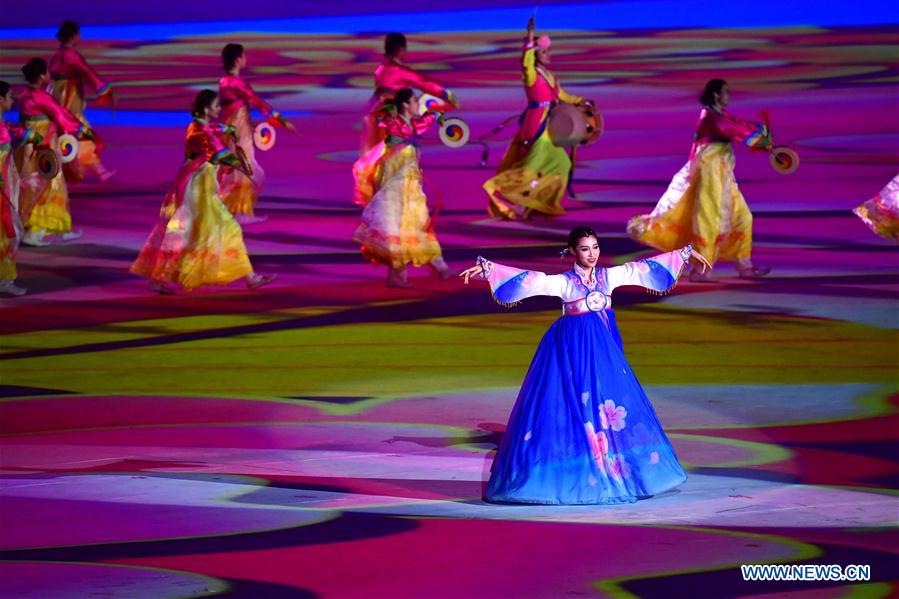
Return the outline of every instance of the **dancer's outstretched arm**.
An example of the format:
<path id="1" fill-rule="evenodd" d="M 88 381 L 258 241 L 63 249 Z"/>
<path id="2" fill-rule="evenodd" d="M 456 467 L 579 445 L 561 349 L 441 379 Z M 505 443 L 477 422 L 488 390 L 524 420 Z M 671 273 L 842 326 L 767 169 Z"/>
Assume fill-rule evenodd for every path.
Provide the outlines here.
<path id="1" fill-rule="evenodd" d="M 493 297 L 499 303 L 506 305 L 512 305 L 526 298 L 541 295 L 561 297 L 563 293 L 565 282 L 565 275 L 550 275 L 537 271 L 520 269 L 496 263 L 479 256 L 477 265 L 462 272 L 459 276 L 464 278 L 466 285 L 473 276 L 482 278 L 489 283 Z"/>
<path id="2" fill-rule="evenodd" d="M 661 293 L 669 291 L 675 286 L 685 267 L 691 260 L 695 261 L 702 273 L 711 268 L 709 262 L 698 252 L 693 250 L 692 245 L 688 245 L 684 248 L 649 258 L 606 269 L 606 276 L 610 292 L 617 287 L 631 285 L 643 287 L 649 290 Z"/>

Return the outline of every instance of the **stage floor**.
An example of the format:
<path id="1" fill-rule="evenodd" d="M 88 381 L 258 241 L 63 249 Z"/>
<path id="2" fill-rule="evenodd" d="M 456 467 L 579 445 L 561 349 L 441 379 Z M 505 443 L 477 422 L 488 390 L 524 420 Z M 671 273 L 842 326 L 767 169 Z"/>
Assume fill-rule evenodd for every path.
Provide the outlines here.
<path id="1" fill-rule="evenodd" d="M 680 489 L 631 505 L 607 507 L 495 506 L 480 500 L 489 465 L 533 351 L 558 312 L 556 302 L 537 298 L 510 310 L 493 304 L 484 285 L 440 282 L 426 269 L 412 271 L 413 290 L 385 290 L 382 271 L 365 263 L 350 239 L 360 213 L 350 200 L 358 125 L 380 39 L 377 35 L 196 32 L 161 41 L 127 29 L 120 39 L 86 41 L 85 54 L 101 72 L 119 83 L 120 109 L 89 113 L 108 144 L 107 163 L 119 173 L 107 184 L 89 183 L 70 188 L 78 242 L 20 251 L 21 298 L 1 300 L 0 575 L 4 597 L 95 597 L 445 597 L 690 596 L 886 597 L 896 593 L 897 290 L 899 263 L 895 246 L 875 236 L 849 210 L 882 189 L 899 169 L 899 102 L 896 95 L 895 29 L 872 26 L 834 27 L 555 32 L 557 72 L 570 91 L 597 99 L 608 129 L 598 144 L 580 151 L 574 184 L 578 194 L 564 217 L 513 224 L 486 218 L 483 184 L 513 131 L 507 128 L 490 145 L 489 167 L 480 167 L 482 145 L 453 150 L 425 142 L 422 164 L 445 204 L 436 226 L 448 263 L 461 270 L 478 257 L 561 273 L 558 253 L 571 226 L 590 223 L 599 231 L 606 265 L 652 254 L 623 234 L 628 217 L 649 210 L 687 157 L 698 112 L 695 97 L 707 77 L 722 75 L 731 81 L 734 113 L 748 117 L 769 109 L 776 141 L 792 144 L 802 155 L 802 167 L 789 178 L 773 173 L 764 156 L 737 148 L 737 177 L 755 215 L 755 261 L 775 269 L 762 281 L 738 280 L 728 263 L 716 268 L 714 285 L 685 282 L 664 298 L 625 288 L 614 298 L 626 352 L 690 476 Z M 252 84 L 296 123 L 299 135 L 280 134 L 275 150 L 259 156 L 268 178 L 258 211 L 269 219 L 243 229 L 256 271 L 278 273 L 275 284 L 253 293 L 239 285 L 159 297 L 128 272 L 182 158 L 186 109 L 198 88 L 216 85 L 218 48 L 235 39 L 247 44 Z M 453 87 L 476 137 L 521 108 L 517 30 L 413 34 L 409 60 Z M 743 582 L 739 565 L 760 563 L 871 565 L 871 582 Z M 50 53 L 51 42 L 0 39 L 0 78 L 10 79 L 29 56 Z"/>

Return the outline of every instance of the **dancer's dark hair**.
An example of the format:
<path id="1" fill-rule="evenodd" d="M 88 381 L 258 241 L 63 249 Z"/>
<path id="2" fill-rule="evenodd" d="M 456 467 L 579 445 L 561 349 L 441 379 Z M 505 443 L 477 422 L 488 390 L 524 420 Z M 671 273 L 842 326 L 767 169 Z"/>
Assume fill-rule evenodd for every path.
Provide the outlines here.
<path id="1" fill-rule="evenodd" d="M 204 89 L 197 94 L 192 106 L 191 113 L 194 117 L 201 118 L 205 117 L 205 110 L 210 107 L 218 95 L 215 91 L 208 89 Z"/>
<path id="2" fill-rule="evenodd" d="M 722 79 L 713 79 L 708 81 L 702 94 L 699 99 L 700 103 L 705 106 L 712 106 L 715 104 L 716 100 L 715 96 L 720 94 L 727 82 Z"/>
<path id="3" fill-rule="evenodd" d="M 80 32 L 80 26 L 75 22 L 71 20 L 66 20 L 61 23 L 55 37 L 59 42 L 64 44 L 69 42 L 74 36 Z"/>
<path id="4" fill-rule="evenodd" d="M 11 88 L 10 84 L 5 81 L 0 81 L 0 98 L 4 97 L 7 95 Z"/>
<path id="5" fill-rule="evenodd" d="M 396 56 L 401 49 L 405 49 L 407 46 L 407 41 L 405 35 L 398 33 L 390 33 L 386 35 L 384 42 L 384 50 L 385 56 L 392 58 Z"/>
<path id="6" fill-rule="evenodd" d="M 414 91 L 408 88 L 404 88 L 397 91 L 392 101 L 392 103 L 398 111 L 402 111 L 402 107 L 409 102 L 414 95 Z"/>
<path id="7" fill-rule="evenodd" d="M 591 227 L 582 225 L 583 226 L 578 226 L 572 229 L 568 237 L 568 248 L 575 249 L 580 240 L 586 237 L 595 237 L 598 241 L 598 237 L 596 233 Z"/>
<path id="8" fill-rule="evenodd" d="M 221 53 L 223 66 L 226 71 L 229 71 L 234 68 L 238 60 L 244 53 L 244 48 L 241 44 L 229 43 L 224 46 Z"/>
<path id="9" fill-rule="evenodd" d="M 40 77 L 48 71 L 48 65 L 47 61 L 41 58 L 32 58 L 23 66 L 21 70 L 27 82 L 32 84 L 37 83 Z"/>

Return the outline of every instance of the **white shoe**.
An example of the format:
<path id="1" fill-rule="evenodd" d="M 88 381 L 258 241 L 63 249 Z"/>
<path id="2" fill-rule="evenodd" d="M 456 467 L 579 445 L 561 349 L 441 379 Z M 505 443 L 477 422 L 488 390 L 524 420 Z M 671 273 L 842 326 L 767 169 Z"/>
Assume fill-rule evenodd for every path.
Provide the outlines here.
<path id="1" fill-rule="evenodd" d="M 26 288 L 17 286 L 15 285 L 14 281 L 4 281 L 0 283 L 0 293 L 8 294 L 15 296 L 21 296 L 26 294 L 27 290 Z"/>
<path id="2" fill-rule="evenodd" d="M 45 239 L 45 230 L 39 230 L 27 232 L 23 237 L 21 241 L 22 244 L 35 247 L 41 247 L 50 245 L 49 241 Z"/>
<path id="3" fill-rule="evenodd" d="M 61 239 L 64 241 L 71 241 L 79 239 L 83 236 L 83 230 L 78 230 L 76 231 L 70 231 L 61 235 Z"/>

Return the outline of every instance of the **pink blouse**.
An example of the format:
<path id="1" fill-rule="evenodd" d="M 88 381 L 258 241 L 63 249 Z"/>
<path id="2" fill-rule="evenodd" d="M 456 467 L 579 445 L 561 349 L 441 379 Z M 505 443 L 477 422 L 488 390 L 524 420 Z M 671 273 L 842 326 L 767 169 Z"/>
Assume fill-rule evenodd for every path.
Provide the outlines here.
<path id="1" fill-rule="evenodd" d="M 44 117 L 48 117 L 57 125 L 58 129 L 70 134 L 81 136 L 89 129 L 70 112 L 53 99 L 51 95 L 44 90 L 29 87 L 19 95 L 17 102 L 20 112 L 20 122 L 27 124 L 26 120 Z"/>
<path id="2" fill-rule="evenodd" d="M 219 79 L 219 96 L 224 110 L 230 112 L 239 108 L 241 104 L 258 109 L 268 117 L 275 112 L 269 104 L 256 94 L 251 85 L 240 76 L 229 73 Z"/>
<path id="3" fill-rule="evenodd" d="M 738 141 L 752 147 L 759 147 L 763 148 L 771 144 L 770 133 L 764 123 L 749 121 L 733 116 L 725 110 L 718 111 L 711 107 L 704 107 L 701 112 L 700 119 L 695 136 L 696 143 L 708 143 Z"/>
<path id="4" fill-rule="evenodd" d="M 395 144 L 413 141 L 415 137 L 423 134 L 432 126 L 438 116 L 432 112 L 428 112 L 421 116 L 415 117 L 410 120 L 398 115 L 390 115 L 383 120 L 379 121 L 378 126 L 386 130 L 386 144 Z"/>
<path id="5" fill-rule="evenodd" d="M 49 62 L 49 69 L 51 77 L 55 80 L 62 80 L 71 79 L 76 80 L 79 86 L 86 84 L 100 96 L 110 90 L 110 83 L 106 82 L 86 61 L 76 49 L 66 45 L 61 45 Z"/>
<path id="6" fill-rule="evenodd" d="M 439 97 L 446 98 L 447 89 L 435 81 L 411 68 L 392 59 L 387 59 L 377 67 L 375 72 L 376 94 L 382 99 L 392 98 L 396 91 L 405 88 L 415 88 L 432 95 Z"/>

